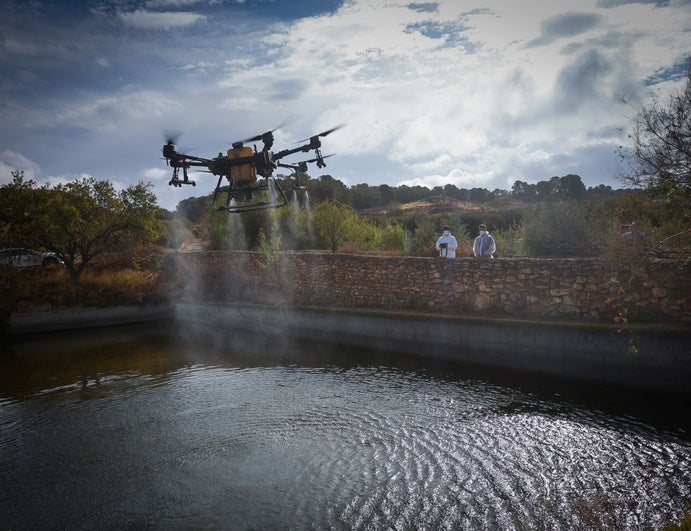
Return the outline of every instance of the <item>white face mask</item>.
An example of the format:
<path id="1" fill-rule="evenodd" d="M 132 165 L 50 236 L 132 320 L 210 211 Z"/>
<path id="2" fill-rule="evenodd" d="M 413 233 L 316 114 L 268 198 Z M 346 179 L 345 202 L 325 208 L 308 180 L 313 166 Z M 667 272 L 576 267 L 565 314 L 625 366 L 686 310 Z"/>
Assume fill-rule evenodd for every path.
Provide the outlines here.
<path id="1" fill-rule="evenodd" d="M 480 230 L 480 235 L 483 236 L 488 232 L 485 230 Z"/>
<path id="2" fill-rule="evenodd" d="M 443 235 L 445 236 L 449 236 L 450 232 L 451 231 L 446 230 L 444 232 L 443 230 Z"/>

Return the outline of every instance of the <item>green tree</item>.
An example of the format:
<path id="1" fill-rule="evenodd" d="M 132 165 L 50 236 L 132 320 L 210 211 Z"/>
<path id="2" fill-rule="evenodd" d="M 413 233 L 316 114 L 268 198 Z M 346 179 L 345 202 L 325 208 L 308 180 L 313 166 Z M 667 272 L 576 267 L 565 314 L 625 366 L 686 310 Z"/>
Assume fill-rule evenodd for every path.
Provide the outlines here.
<path id="1" fill-rule="evenodd" d="M 345 204 L 351 204 L 352 200 L 352 192 L 339 180 L 335 179 L 329 175 L 323 175 L 316 179 L 309 179 L 306 185 L 311 198 L 318 202 L 330 200 Z"/>
<path id="2" fill-rule="evenodd" d="M 600 237 L 604 232 L 600 226 L 593 226 L 588 215 L 588 211 L 576 202 L 569 203 L 546 203 L 525 214 L 522 231 L 513 230 L 518 233 L 522 232 L 523 246 L 529 255 L 545 257 L 566 257 L 589 256 L 594 254 L 598 248 Z"/>
<path id="3" fill-rule="evenodd" d="M 586 194 L 586 189 L 579 175 L 569 174 L 560 178 L 558 188 L 560 196 L 567 200 L 581 200 L 585 198 Z"/>
<path id="4" fill-rule="evenodd" d="M 421 217 L 416 220 L 416 225 L 413 231 L 410 242 L 410 250 L 411 254 L 421 256 L 432 256 L 436 254 L 435 243 L 439 236 L 438 229 L 430 218 L 426 217 Z"/>
<path id="5" fill-rule="evenodd" d="M 543 199 L 549 197 L 553 192 L 553 184 L 552 180 L 548 181 L 538 181 L 535 186 L 536 193 L 539 197 Z"/>
<path id="6" fill-rule="evenodd" d="M 316 206 L 313 210 L 312 220 L 318 236 L 334 254 L 343 240 L 344 232 L 344 227 L 348 219 L 355 213 L 330 201 L 323 201 Z"/>
<path id="7" fill-rule="evenodd" d="M 382 230 L 372 221 L 353 212 L 354 215 L 347 217 L 343 227 L 343 241 L 346 245 L 347 249 L 354 252 L 359 251 L 377 251 L 382 250 Z"/>
<path id="8" fill-rule="evenodd" d="M 21 222 L 33 216 L 33 207 L 39 192 L 34 189 L 36 183 L 32 180 L 25 180 L 23 171 L 11 171 L 12 182 L 0 188 L 0 238 L 4 246 L 13 246 L 21 247 L 29 244 L 22 233 Z"/>
<path id="9" fill-rule="evenodd" d="M 201 197 L 190 197 L 179 202 L 176 208 L 177 214 L 184 217 L 194 224 L 200 223 L 205 212 L 209 209 L 211 203 L 211 199 L 208 195 Z"/>
<path id="10" fill-rule="evenodd" d="M 380 189 L 377 187 L 371 187 L 367 184 L 358 184 L 351 187 L 352 201 L 353 206 L 358 210 L 362 210 L 378 206 L 382 204 Z"/>
<path id="11" fill-rule="evenodd" d="M 395 189 L 394 199 L 401 203 L 405 203 L 429 197 L 431 193 L 429 188 L 418 185 L 411 187 L 405 185 L 401 185 Z"/>
<path id="12" fill-rule="evenodd" d="M 452 197 L 459 199 L 461 199 L 462 195 L 461 190 L 458 189 L 455 185 L 451 184 L 446 184 L 443 188 L 443 194 Z"/>
<path id="13" fill-rule="evenodd" d="M 407 252 L 409 244 L 407 231 L 401 224 L 395 221 L 393 221 L 388 223 L 383 227 L 381 241 L 382 239 L 382 250 L 388 251 Z"/>
<path id="14" fill-rule="evenodd" d="M 161 210 L 156 204 L 156 200 L 148 185 L 140 183 L 117 192 L 110 181 L 98 181 L 91 177 L 53 186 L 47 185 L 37 188 L 33 181 L 25 181 L 22 172 L 15 172 L 12 182 L 0 188 L 0 223 L 3 227 L 2 235 L 7 243 L 33 247 L 55 252 L 64 263 L 72 281 L 76 282 L 83 271 L 94 258 L 106 252 L 120 252 L 128 250 L 142 243 L 158 241 L 165 229 L 160 216 Z"/>
<path id="15" fill-rule="evenodd" d="M 619 151 L 624 162 L 628 163 L 628 167 L 621 173 L 620 180 L 629 186 L 646 188 L 654 197 L 663 198 L 670 204 L 688 207 L 691 202 L 691 59 L 690 57 L 685 86 L 681 90 L 671 95 L 665 103 L 655 96 L 650 104 L 639 108 L 634 106 L 637 112 L 633 121 L 629 137 L 632 143 L 630 148 L 621 147 Z"/>
<path id="16" fill-rule="evenodd" d="M 517 256 L 521 256 L 525 254 L 524 245 L 524 230 L 522 225 L 518 223 L 515 223 L 507 228 L 498 230 L 492 233 L 497 247 L 497 256 L 501 255 L 502 257 Z"/>
<path id="17" fill-rule="evenodd" d="M 378 187 L 381 199 L 382 204 L 388 204 L 394 200 L 395 189 L 389 185 L 383 184 Z"/>
<path id="18" fill-rule="evenodd" d="M 322 246 L 329 248 L 334 253 L 343 245 L 347 243 L 352 250 L 368 251 L 381 249 L 381 231 L 372 222 L 361 216 L 348 207 L 327 201 L 318 204 L 312 211 L 312 222 Z"/>
<path id="19" fill-rule="evenodd" d="M 518 180 L 514 182 L 512 188 L 511 193 L 514 197 L 527 200 L 530 200 L 535 198 L 537 194 L 537 186 L 523 181 Z"/>

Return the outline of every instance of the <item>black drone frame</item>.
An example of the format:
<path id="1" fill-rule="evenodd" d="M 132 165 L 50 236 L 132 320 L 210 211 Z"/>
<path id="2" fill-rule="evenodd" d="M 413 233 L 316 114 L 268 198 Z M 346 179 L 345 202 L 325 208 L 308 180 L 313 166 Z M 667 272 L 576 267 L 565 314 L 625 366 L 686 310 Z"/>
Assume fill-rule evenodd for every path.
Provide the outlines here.
<path id="1" fill-rule="evenodd" d="M 187 184 L 196 186 L 195 182 L 189 179 L 188 169 L 192 167 L 206 168 L 206 171 L 219 177 L 213 196 L 213 206 L 218 210 L 225 210 L 232 213 L 279 208 L 287 205 L 288 201 L 285 193 L 279 182 L 272 175 L 277 167 L 291 168 L 293 172 L 295 190 L 306 190 L 305 186 L 300 186 L 299 174 L 307 172 L 307 164 L 315 162 L 318 168 L 326 167 L 324 159 L 328 157 L 321 154 L 321 139 L 340 127 L 336 127 L 303 140 L 304 144 L 292 149 L 288 149 L 273 153 L 271 149 L 274 141 L 273 130 L 235 143 L 226 156 L 221 153 L 213 159 L 199 157 L 177 152 L 173 140 L 169 139 L 163 147 L 163 155 L 173 172 L 169 185 L 177 187 Z M 297 153 L 308 153 L 314 150 L 315 158 L 292 164 L 279 163 L 281 159 Z M 264 144 L 261 151 L 244 146 L 245 142 L 260 141 Z M 219 205 L 216 200 L 225 195 L 225 201 Z M 267 194 L 254 195 L 265 190 Z M 222 184 L 225 177 L 229 183 Z M 182 180 L 179 176 L 182 169 Z"/>

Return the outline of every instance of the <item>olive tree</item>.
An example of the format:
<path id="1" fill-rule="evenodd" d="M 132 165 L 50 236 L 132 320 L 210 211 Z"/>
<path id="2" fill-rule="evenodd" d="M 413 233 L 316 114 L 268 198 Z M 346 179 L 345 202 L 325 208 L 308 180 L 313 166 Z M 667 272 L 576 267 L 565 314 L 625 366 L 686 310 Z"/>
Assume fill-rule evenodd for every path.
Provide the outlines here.
<path id="1" fill-rule="evenodd" d="M 320 240 L 335 254 L 340 244 L 344 242 L 348 235 L 350 226 L 354 223 L 357 216 L 355 212 L 348 208 L 336 204 L 329 201 L 325 201 L 320 203 L 313 209 L 312 220 Z"/>
<path id="2" fill-rule="evenodd" d="M 12 182 L 0 188 L 0 235 L 6 244 L 35 247 L 54 252 L 64 263 L 71 280 L 76 282 L 83 271 L 94 258 L 106 252 L 120 252 L 128 250 L 141 243 L 157 241 L 163 233 L 163 223 L 159 215 L 161 210 L 149 185 L 140 182 L 117 192 L 111 182 L 90 177 L 78 179 L 64 184 L 38 186 L 31 180 L 25 180 L 22 172 L 13 172 Z"/>

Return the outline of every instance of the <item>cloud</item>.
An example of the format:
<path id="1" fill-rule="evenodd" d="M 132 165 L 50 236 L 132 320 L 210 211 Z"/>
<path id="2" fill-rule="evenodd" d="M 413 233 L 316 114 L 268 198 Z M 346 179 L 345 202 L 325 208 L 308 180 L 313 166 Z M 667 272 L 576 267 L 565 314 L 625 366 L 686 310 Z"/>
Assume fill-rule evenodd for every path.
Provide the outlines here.
<path id="1" fill-rule="evenodd" d="M 202 3 L 202 0 L 147 0 L 146 5 L 145 3 L 147 9 L 154 9 L 176 7 L 186 7 Z"/>
<path id="2" fill-rule="evenodd" d="M 23 42 L 13 39 L 9 38 L 5 38 L 3 44 L 3 50 L 11 54 L 30 56 L 34 56 L 39 55 L 40 51 L 39 47 L 32 43 Z"/>
<path id="3" fill-rule="evenodd" d="M 426 3 L 412 3 L 408 4 L 408 8 L 416 11 L 433 13 L 437 11 L 438 7 L 437 2 L 428 2 Z"/>
<path id="4" fill-rule="evenodd" d="M 122 93 L 103 97 L 87 97 L 64 106 L 52 117 L 45 120 L 42 127 L 61 127 L 77 123 L 84 129 L 107 131 L 116 128 L 123 119 L 144 120 L 163 116 L 180 108 L 180 104 L 170 99 L 158 91 L 144 90 L 127 90 Z"/>
<path id="5" fill-rule="evenodd" d="M 599 15 L 592 13 L 577 13 L 571 12 L 556 15 L 548 18 L 541 23 L 541 28 L 542 32 L 540 36 L 528 42 L 525 46 L 528 48 L 541 46 L 549 44 L 559 39 L 576 36 L 591 30 L 596 27 L 601 20 Z"/>
<path id="6" fill-rule="evenodd" d="M 597 7 L 610 8 L 631 4 L 649 4 L 654 5 L 657 7 L 664 7 L 675 6 L 680 7 L 686 5 L 691 4 L 691 0 L 598 0 Z"/>
<path id="7" fill-rule="evenodd" d="M 7 54 L 7 56 L 17 56 L 18 60 L 31 60 L 33 57 L 40 61 L 45 58 L 51 58 L 55 60 L 63 60 L 69 57 L 69 49 L 62 43 L 57 43 L 45 41 L 39 36 L 16 35 L 11 37 L 5 37 L 0 54 Z"/>
<path id="8" fill-rule="evenodd" d="M 328 139 L 328 146 L 340 155 L 331 165 L 346 167 L 340 161 L 368 155 L 388 158 L 390 172 L 395 168 L 432 184 L 446 179 L 458 182 L 486 183 L 489 187 L 506 185 L 512 178 L 535 179 L 560 174 L 559 164 L 568 172 L 579 169 L 578 156 L 594 141 L 586 136 L 606 123 L 612 131 L 626 124 L 617 100 L 637 87 L 635 57 L 628 45 L 633 39 L 658 38 L 636 22 L 628 28 L 620 23 L 615 33 L 602 13 L 533 11 L 504 2 L 494 2 L 494 11 L 462 11 L 452 3 L 440 2 L 437 9 L 401 9 L 393 3 L 376 8 L 353 1 L 332 16 L 298 21 L 271 38 L 281 46 L 270 67 L 255 68 L 234 76 L 240 86 L 262 86 L 259 72 L 267 72 L 266 78 L 299 72 L 312 83 L 304 85 L 304 93 L 294 92 L 295 104 L 318 114 L 317 127 L 327 127 L 346 118 L 350 127 Z M 535 21 L 538 37 L 526 39 L 531 27 L 516 22 L 518 16 Z M 599 155 L 610 149 L 617 140 L 607 139 Z M 566 43 L 579 44 L 568 53 L 558 46 Z M 611 177 L 603 164 L 596 177 Z M 581 168 L 596 169 L 598 164 L 582 163 Z M 270 91 L 260 88 L 258 94 L 272 98 Z M 439 46 L 440 38 L 456 46 Z M 539 42 L 541 46 L 539 57 L 533 51 Z"/>
<path id="9" fill-rule="evenodd" d="M 166 30 L 190 26 L 198 22 L 206 20 L 204 15 L 187 12 L 154 12 L 142 9 L 138 9 L 131 12 L 118 12 L 117 17 L 126 25 L 138 29 Z"/>
<path id="10" fill-rule="evenodd" d="M 216 178 L 201 174 L 197 188 L 175 189 L 167 186 L 171 171 L 159 157 L 164 129 L 183 130 L 182 147 L 194 155 L 212 157 L 235 141 L 275 128 L 291 115 L 296 118 L 276 131 L 275 150 L 295 147 L 298 140 L 345 122 L 348 126 L 323 139 L 323 153 L 333 153 L 325 170 L 311 169 L 316 175 L 327 173 L 349 184 L 396 184 L 409 181 L 509 189 L 514 180 L 532 181 L 578 172 L 585 182 L 611 181 L 615 146 L 624 140 L 629 111 L 618 103 L 622 95 L 639 104 L 655 90 L 663 94 L 678 85 L 681 66 L 688 53 L 689 12 L 686 4 L 588 0 L 519 2 L 512 0 L 441 0 L 429 2 L 355 0 L 305 3 L 293 8 L 282 2 L 228 2 L 181 0 L 138 0 L 125 3 L 108 0 L 66 12 L 53 4 L 36 0 L 44 12 L 21 8 L 0 19 L 4 39 L 0 39 L 0 117 L 5 127 L 0 133 L 0 150 L 24 154 L 52 176 L 91 172 L 99 178 L 152 180 L 161 204 L 172 209 L 180 198 L 211 192 Z M 177 30 L 173 36 L 158 30 Z"/>
<path id="11" fill-rule="evenodd" d="M 41 174 L 40 166 L 20 153 L 8 150 L 6 150 L 0 153 L 0 185 L 6 184 L 12 182 L 12 171 L 23 171 L 26 179 L 34 179 Z"/>
<path id="12" fill-rule="evenodd" d="M 170 179 L 169 170 L 159 167 L 155 168 L 147 168 L 143 170 L 138 174 L 140 178 L 145 181 L 151 181 L 158 182 L 167 181 Z"/>
<path id="13" fill-rule="evenodd" d="M 447 184 L 453 185 L 459 188 L 468 188 L 483 187 L 483 180 L 481 176 L 474 175 L 464 170 L 458 168 L 454 168 L 447 175 L 430 175 L 420 178 L 416 178 L 400 182 L 397 186 L 423 186 L 431 189 L 438 186 L 442 187 Z"/>
<path id="14" fill-rule="evenodd" d="M 574 61 L 567 65 L 558 73 L 554 87 L 555 112 L 568 114 L 578 112 L 583 106 L 594 100 L 598 100 L 603 97 L 609 99 L 606 94 L 607 80 L 613 69 L 613 65 L 597 49 L 590 49 L 577 56 Z"/>

